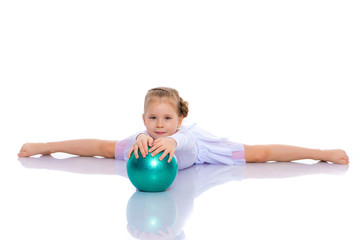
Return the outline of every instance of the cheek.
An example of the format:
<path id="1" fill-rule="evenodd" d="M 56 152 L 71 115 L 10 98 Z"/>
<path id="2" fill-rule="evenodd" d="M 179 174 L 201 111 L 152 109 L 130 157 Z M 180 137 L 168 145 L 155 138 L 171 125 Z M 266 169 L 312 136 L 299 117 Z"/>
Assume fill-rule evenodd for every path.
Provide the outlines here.
<path id="1" fill-rule="evenodd" d="M 145 121 L 144 124 L 146 128 L 151 128 L 151 122 L 147 121 Z"/>
<path id="2" fill-rule="evenodd" d="M 178 124 L 176 123 L 175 123 L 172 128 L 174 128 L 172 129 L 176 132 L 178 128 Z"/>

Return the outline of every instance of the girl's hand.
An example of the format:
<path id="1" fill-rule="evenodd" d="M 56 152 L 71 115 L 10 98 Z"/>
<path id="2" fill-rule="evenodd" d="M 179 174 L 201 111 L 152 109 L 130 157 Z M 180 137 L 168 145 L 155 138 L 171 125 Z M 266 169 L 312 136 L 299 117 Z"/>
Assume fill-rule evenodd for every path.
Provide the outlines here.
<path id="1" fill-rule="evenodd" d="M 166 155 L 169 154 L 168 164 L 169 163 L 170 163 L 173 157 L 177 145 L 176 141 L 172 138 L 167 137 L 165 138 L 159 138 L 154 141 L 153 145 L 149 150 L 149 152 L 153 152 L 151 154 L 151 156 L 154 156 L 159 153 L 163 151 L 164 151 L 162 155 L 161 155 L 159 159 L 160 161 L 163 160 Z"/>
<path id="2" fill-rule="evenodd" d="M 128 154 L 128 158 L 130 158 L 132 152 L 134 152 L 135 158 L 138 159 L 139 157 L 138 150 L 140 149 L 141 154 L 144 158 L 148 155 L 149 151 L 148 150 L 148 146 L 150 146 L 150 148 L 153 144 L 153 138 L 145 134 L 140 134 L 137 138 L 136 142 L 134 143 L 130 149 Z"/>

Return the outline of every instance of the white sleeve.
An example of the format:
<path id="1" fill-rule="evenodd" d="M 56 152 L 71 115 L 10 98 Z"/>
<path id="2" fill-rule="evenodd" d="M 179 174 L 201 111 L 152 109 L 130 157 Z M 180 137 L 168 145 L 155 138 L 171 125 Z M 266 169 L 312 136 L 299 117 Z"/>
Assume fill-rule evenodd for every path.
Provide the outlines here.
<path id="1" fill-rule="evenodd" d="M 177 146 L 175 152 L 175 156 L 178 162 L 179 168 L 179 170 L 192 166 L 196 161 L 197 157 L 197 147 L 196 143 L 195 138 L 191 132 L 187 131 L 181 131 L 183 132 L 178 132 L 170 136 L 169 137 L 174 139 L 177 143 Z"/>
<path id="2" fill-rule="evenodd" d="M 151 136 L 145 131 L 141 131 L 139 132 L 134 135 L 135 136 L 135 140 L 136 142 L 137 138 L 140 134 L 144 134 L 148 136 Z"/>
<path id="3" fill-rule="evenodd" d="M 177 145 L 176 150 L 180 150 L 185 151 L 191 148 L 193 148 L 194 143 L 195 145 L 195 140 L 191 133 L 187 132 L 178 132 L 168 137 L 175 139 L 174 140 L 176 141 Z"/>

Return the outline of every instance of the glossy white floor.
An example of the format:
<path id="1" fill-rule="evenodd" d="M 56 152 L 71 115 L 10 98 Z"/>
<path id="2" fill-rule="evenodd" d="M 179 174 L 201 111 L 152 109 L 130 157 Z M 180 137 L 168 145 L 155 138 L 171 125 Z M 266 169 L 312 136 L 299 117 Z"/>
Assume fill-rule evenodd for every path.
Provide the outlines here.
<path id="1" fill-rule="evenodd" d="M 101 1 L 67 0 L 61 1 L 0 1 L 0 239 L 191 239 L 359 239 L 359 174 L 360 170 L 359 125 L 360 34 L 358 30 L 360 19 L 358 1 L 347 0 L 335 1 L 316 0 L 306 1 L 207 1 L 194 0 L 176 1 Z M 16 154 L 24 142 L 43 142 L 82 138 L 121 139 L 142 130 L 143 100 L 147 90 L 158 86 L 175 87 L 190 105 L 189 121 L 198 123 L 213 134 L 247 144 L 277 143 L 324 149 L 339 148 L 345 149 L 350 158 L 350 166 L 343 166 L 311 161 L 284 163 L 249 164 L 244 168 L 224 166 L 195 166 L 180 172 L 173 186 L 166 192 L 155 194 L 137 192 L 127 178 L 124 163 L 110 159 L 82 158 L 59 153 L 52 156 L 18 159 Z"/>
<path id="2" fill-rule="evenodd" d="M 62 154 L 41 157 L 18 159 L 11 154 L 3 155 L 1 169 L 2 192 L 1 211 L 1 235 L 11 239 L 33 238 L 40 239 L 161 239 L 290 239 L 358 239 L 360 235 L 358 231 L 359 202 L 358 185 L 360 181 L 358 155 L 354 159 L 350 166 L 337 165 L 312 161 L 284 163 L 248 164 L 245 168 L 241 167 L 206 165 L 198 165 L 179 172 L 175 182 L 168 191 L 160 193 L 145 193 L 136 191 L 126 176 L 125 162 L 111 159 L 72 157 Z"/>

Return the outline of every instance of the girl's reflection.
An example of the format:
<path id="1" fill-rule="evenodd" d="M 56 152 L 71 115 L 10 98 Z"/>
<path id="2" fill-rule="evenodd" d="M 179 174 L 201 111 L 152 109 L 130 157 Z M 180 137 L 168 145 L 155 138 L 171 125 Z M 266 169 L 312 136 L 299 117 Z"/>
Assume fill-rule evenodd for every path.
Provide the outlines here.
<path id="1" fill-rule="evenodd" d="M 249 178 L 284 178 L 318 174 L 329 174 L 336 175 L 345 173 L 348 169 L 348 165 L 340 165 L 321 162 L 314 164 L 307 164 L 295 162 L 276 162 L 272 163 L 264 163 L 246 164 L 246 166 L 206 165 L 195 165 L 187 169 L 180 170 L 173 184 L 167 191 L 158 193 L 149 193 L 137 191 L 132 195 L 128 202 L 126 211 L 128 224 L 128 230 L 131 235 L 138 239 L 184 239 L 185 235 L 183 231 L 184 226 L 192 211 L 194 204 L 194 199 L 210 188 L 231 181 L 238 181 Z M 115 174 L 127 177 L 126 170 L 126 162 L 118 160 L 88 157 L 74 157 L 62 159 L 57 159 L 51 156 L 43 156 L 39 158 L 23 158 L 19 159 L 23 166 L 29 168 L 58 170 L 86 174 Z"/>

